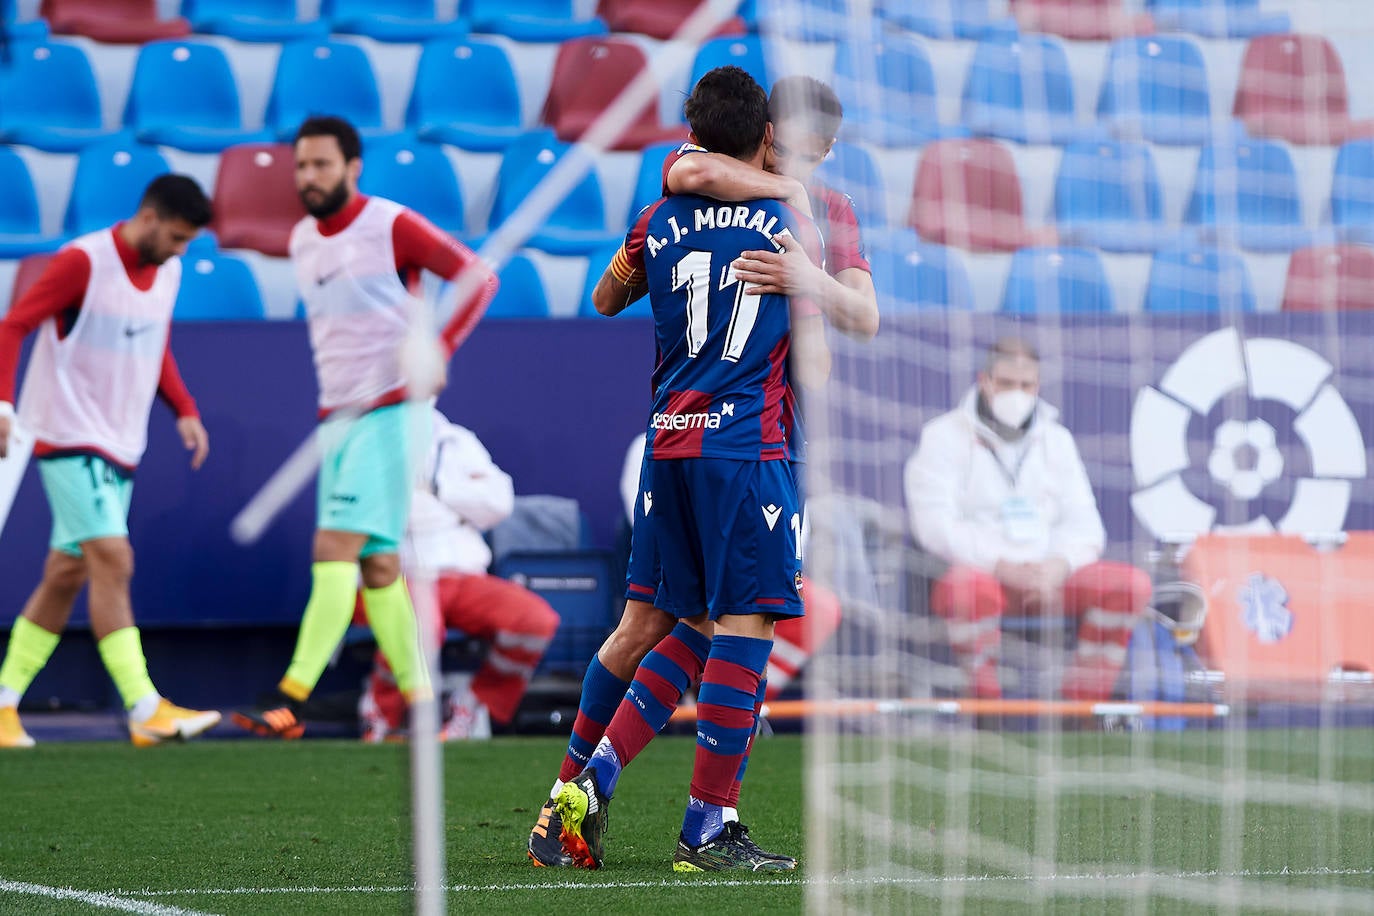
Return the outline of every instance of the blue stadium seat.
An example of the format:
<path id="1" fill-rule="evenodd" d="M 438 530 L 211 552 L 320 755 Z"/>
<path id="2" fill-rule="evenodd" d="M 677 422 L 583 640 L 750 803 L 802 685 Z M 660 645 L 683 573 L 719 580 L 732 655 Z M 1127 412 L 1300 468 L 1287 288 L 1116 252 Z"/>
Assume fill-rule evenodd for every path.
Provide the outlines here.
<path id="1" fill-rule="evenodd" d="M 395 201 L 411 208 L 451 235 L 462 236 L 465 231 L 465 210 L 460 184 L 449 159 L 439 145 L 418 141 L 413 135 L 402 134 L 368 141 L 366 149 L 366 163 L 359 185 L 361 191 Z"/>
<path id="2" fill-rule="evenodd" d="M 662 194 L 662 167 L 667 156 L 681 145 L 676 143 L 662 143 L 645 148 L 642 153 L 627 221 L 627 226 L 644 207 L 659 199 Z"/>
<path id="3" fill-rule="evenodd" d="M 59 237 L 47 237 L 42 234 L 41 214 L 32 178 L 23 159 L 9 147 L 0 146 L 0 259 L 19 259 L 31 254 L 55 250 L 64 240 Z"/>
<path id="4" fill-rule="evenodd" d="M 1374 138 L 1347 142 L 1341 146 L 1336 157 L 1330 207 L 1332 221 L 1340 235 L 1351 241 L 1374 242 Z"/>
<path id="5" fill-rule="evenodd" d="M 330 114 L 346 118 L 361 131 L 379 131 L 382 127 L 381 103 L 376 79 L 366 53 L 358 45 L 329 41 L 306 41 L 284 45 L 280 56 L 266 112 L 266 124 L 281 137 L 289 140 L 306 117 L 316 114 Z"/>
<path id="6" fill-rule="evenodd" d="M 579 316 L 601 318 L 592 303 L 592 294 L 598 282 L 606 270 L 615 254 L 621 246 L 621 241 L 616 241 L 590 253 L 588 260 L 588 266 L 578 312 Z M 622 311 L 617 317 L 630 317 L 653 318 L 649 297 L 645 295 Z"/>
<path id="7" fill-rule="evenodd" d="M 298 19 L 297 0 L 182 0 L 181 14 L 190 20 L 195 32 L 221 35 L 241 41 L 275 43 L 324 38 L 329 34 L 329 21 L 322 19 L 302 21 Z"/>
<path id="8" fill-rule="evenodd" d="M 1290 17 L 1284 13 L 1268 13 L 1260 11 L 1259 0 L 1147 0 L 1147 7 L 1153 16 L 1159 31 L 1180 31 L 1193 33 L 1204 37 L 1222 39 L 1246 39 L 1260 35 L 1287 33 L 1290 29 Z"/>
<path id="9" fill-rule="evenodd" d="M 837 45 L 833 86 L 844 107 L 841 136 L 848 140 L 892 147 L 919 146 L 932 139 L 968 135 L 963 127 L 945 128 L 937 123 L 935 80 L 932 65 L 919 41 L 887 32 L 870 41 L 845 41 Z"/>
<path id="10" fill-rule="evenodd" d="M 1233 244 L 1256 250 L 1291 250 L 1312 244 L 1311 233 L 1303 229 L 1297 172 L 1293 160 L 1285 147 L 1274 140 L 1250 139 L 1234 143 L 1213 143 L 1204 147 L 1200 157 L 1193 189 L 1184 217 L 1186 225 L 1203 227 L 1211 242 Z"/>
<path id="11" fill-rule="evenodd" d="M 1202 52 L 1194 41 L 1179 36 L 1158 35 L 1118 40 L 1111 45 L 1106 72 L 1096 113 L 1121 139 L 1142 139 L 1162 144 L 1200 145 L 1208 139 L 1211 110 L 1206 65 Z"/>
<path id="12" fill-rule="evenodd" d="M 176 321 L 208 321 L 217 320 L 256 321 L 265 318 L 261 296 L 252 271 L 244 261 L 232 256 L 199 250 L 189 251 L 182 259 L 182 278 L 173 316 Z"/>
<path id="13" fill-rule="evenodd" d="M 88 146 L 79 156 L 64 221 L 64 232 L 74 236 L 104 228 L 133 214 L 148 184 L 156 177 L 169 171 L 168 163 L 156 148 L 137 143 L 131 134 L 124 133 Z"/>
<path id="14" fill-rule="evenodd" d="M 522 116 L 519 89 L 512 64 L 504 49 L 496 44 L 479 40 L 428 42 L 421 54 L 406 115 L 406 124 L 424 139 L 451 144 L 474 151 L 498 151 L 521 133 Z M 481 86 L 481 91 L 455 92 L 454 86 Z"/>
<path id="15" fill-rule="evenodd" d="M 498 291 L 485 313 L 485 318 L 541 318 L 549 316 L 549 305 L 540 275 L 534 263 L 526 255 L 516 254 L 499 271 L 500 285 Z"/>
<path id="16" fill-rule="evenodd" d="M 863 147 L 841 142 L 835 144 L 830 154 L 817 171 L 817 176 L 826 183 L 850 196 L 861 226 L 881 229 L 887 225 L 886 190 L 882 177 L 871 155 Z"/>
<path id="17" fill-rule="evenodd" d="M 27 145 L 54 152 L 76 152 L 89 143 L 109 135 L 103 127 L 99 92 L 93 71 L 85 53 L 77 46 L 60 43 L 38 42 L 13 46 L 9 62 L 0 68 L 0 140 Z"/>
<path id="18" fill-rule="evenodd" d="M 5 25 L 6 37 L 9 42 L 46 42 L 50 35 L 50 30 L 46 20 L 39 18 L 18 22 L 17 0 L 4 0 L 0 5 L 0 19 Z"/>
<path id="19" fill-rule="evenodd" d="M 1145 311 L 1157 313 L 1197 312 L 1208 313 L 1254 312 L 1255 298 L 1250 278 L 1242 257 L 1235 251 L 1181 246 L 1156 253 L 1151 266 L 1145 300 Z"/>
<path id="20" fill-rule="evenodd" d="M 320 14 L 331 21 L 335 32 L 364 35 L 385 42 L 421 42 L 435 39 L 463 37 L 467 32 L 468 24 L 462 19 L 441 20 L 437 18 L 435 0 L 321 0 Z"/>
<path id="21" fill-rule="evenodd" d="M 607 34 L 607 26 L 600 18 L 578 19 L 575 0 L 462 0 L 459 13 L 468 19 L 474 32 L 487 32 L 505 35 L 517 41 L 534 42 L 556 42 L 579 37 Z"/>
<path id="22" fill-rule="evenodd" d="M 224 51 L 214 45 L 192 41 L 164 41 L 144 45 L 139 53 L 124 114 L 124 122 L 143 142 L 167 145 L 195 152 L 217 152 L 231 145 L 248 142 L 266 142 L 272 138 L 266 131 L 243 130 L 238 89 Z"/>
<path id="23" fill-rule="evenodd" d="M 1018 250 L 1013 257 L 1001 304 L 1002 312 L 1014 314 L 1063 313 L 1105 313 L 1113 311 L 1113 294 L 1099 256 L 1090 249 L 1067 247 L 1032 247 Z"/>
<path id="24" fill-rule="evenodd" d="M 620 238 L 621 232 L 608 230 L 603 195 L 595 170 L 588 172 L 556 207 L 526 244 L 553 254 L 578 255 Z M 506 151 L 498 174 L 495 198 L 489 224 L 493 229 L 508 217 L 568 151 L 570 146 L 558 140 L 550 129 L 542 128 L 528 132 L 512 142 Z"/>
<path id="25" fill-rule="evenodd" d="M 1088 245 L 1110 251 L 1127 252 L 1151 251 L 1168 244 L 1178 235 L 1166 227 L 1163 216 L 1161 187 L 1153 155 L 1146 144 L 1102 141 L 1072 144 L 1065 148 L 1055 186 L 1054 201 L 1055 216 L 1061 239 L 1070 245 Z"/>
<path id="26" fill-rule="evenodd" d="M 748 72 L 765 88 L 771 87 L 762 41 L 757 35 L 744 35 L 714 38 L 704 43 L 694 58 L 689 89 L 694 86 L 705 73 L 720 66 L 731 65 L 740 67 Z"/>
<path id="27" fill-rule="evenodd" d="M 758 0 L 755 11 L 756 30 L 774 37 L 811 42 L 830 42 L 843 40 L 853 34 L 857 23 L 863 21 L 852 14 L 850 0 Z"/>
<path id="28" fill-rule="evenodd" d="M 881 311 L 888 313 L 923 309 L 971 310 L 975 303 L 968 271 L 962 256 L 957 250 L 936 244 L 921 242 L 911 230 L 905 229 L 896 232 L 870 235 L 868 253 Z"/>
<path id="29" fill-rule="evenodd" d="M 903 28 L 936 39 L 980 40 L 994 33 L 1016 33 L 1015 20 L 995 20 L 991 15 L 988 0 L 878 0 L 875 11 L 878 16 Z"/>
<path id="30" fill-rule="evenodd" d="M 986 38 L 977 46 L 963 90 L 962 103 L 962 122 L 976 135 L 999 137 L 1024 143 L 1063 144 L 1083 136 L 1084 132 L 1075 122 L 1073 82 L 1064 48 L 1060 40 L 1042 35 L 1024 34 L 1018 36 Z"/>

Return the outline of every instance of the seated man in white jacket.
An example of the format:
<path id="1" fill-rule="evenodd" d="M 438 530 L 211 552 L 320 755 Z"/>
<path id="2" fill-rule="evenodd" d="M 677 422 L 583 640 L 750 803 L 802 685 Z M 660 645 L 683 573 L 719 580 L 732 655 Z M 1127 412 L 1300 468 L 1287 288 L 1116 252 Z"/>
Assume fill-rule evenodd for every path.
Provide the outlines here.
<path id="1" fill-rule="evenodd" d="M 471 431 L 450 422 L 437 410 L 433 412 L 434 441 L 413 495 L 409 523 L 401 553 L 404 569 L 434 580 L 441 627 L 454 628 L 490 644 L 478 672 L 449 695 L 441 737 L 445 739 L 490 737 L 490 721 L 509 722 L 560 622 L 557 613 L 540 596 L 510 581 L 486 573 L 493 557 L 482 535 L 510 515 L 515 501 L 511 477 L 494 464 L 488 452 Z M 378 741 L 405 724 L 406 704 L 380 651 L 360 706 L 364 740 Z M 360 605 L 354 621 L 363 622 Z"/>
<path id="2" fill-rule="evenodd" d="M 1061 692 L 1065 699 L 1108 699 L 1126 658 L 1130 636 L 1152 593 L 1146 573 L 1128 564 L 1101 561 L 1106 536 L 1089 480 L 1071 433 L 1058 421 L 1058 410 L 1039 399 L 1040 366 L 1037 351 L 1023 340 L 1005 339 L 992 346 L 976 385 L 955 409 L 925 424 L 918 448 L 907 463 L 904 476 L 906 499 L 914 536 L 925 549 L 950 565 L 932 591 L 932 609 L 946 620 L 951 647 L 968 675 L 970 690 L 977 698 L 1001 698 L 998 664 L 1002 614 L 1064 613 L 1079 620 L 1076 653 L 1063 678 Z"/>

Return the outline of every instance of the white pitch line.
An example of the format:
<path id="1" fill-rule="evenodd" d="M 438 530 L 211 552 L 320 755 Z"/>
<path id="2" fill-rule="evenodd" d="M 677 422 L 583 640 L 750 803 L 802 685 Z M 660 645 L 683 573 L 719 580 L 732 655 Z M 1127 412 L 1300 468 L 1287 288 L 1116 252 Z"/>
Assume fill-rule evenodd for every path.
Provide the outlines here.
<path id="1" fill-rule="evenodd" d="M 58 887 L 0 879 L 0 894 L 15 894 L 78 902 L 96 908 L 109 909 L 148 916 L 210 916 L 203 913 L 178 907 L 131 899 L 113 894 Z"/>
<path id="2" fill-rule="evenodd" d="M 1149 878 L 1159 880 L 1182 879 L 1313 877 L 1361 877 L 1374 875 L 1374 868 L 1351 868 L 1343 869 L 1318 867 L 1302 869 L 1220 871 L 1092 873 L 1062 873 L 1045 876 L 984 874 L 947 876 L 839 877 L 832 879 L 785 877 L 766 879 L 730 879 L 708 878 L 663 879 L 656 881 L 607 881 L 556 883 L 529 882 L 510 884 L 457 884 L 446 887 L 448 893 L 487 893 L 504 891 L 605 890 L 693 887 L 788 886 L 827 884 L 850 885 L 928 885 L 932 884 L 1033 883 L 1043 884 L 1121 881 Z M 206 895 L 212 896 L 307 894 L 361 894 L 406 893 L 413 891 L 413 886 L 352 886 L 348 887 L 302 887 L 163 890 L 118 890 L 113 893 L 142 897 Z"/>

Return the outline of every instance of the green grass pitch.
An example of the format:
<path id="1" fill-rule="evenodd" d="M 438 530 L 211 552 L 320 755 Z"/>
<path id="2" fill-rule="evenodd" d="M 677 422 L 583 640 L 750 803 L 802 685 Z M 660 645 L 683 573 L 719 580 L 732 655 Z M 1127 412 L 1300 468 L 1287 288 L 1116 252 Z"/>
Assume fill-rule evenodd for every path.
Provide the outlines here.
<path id="1" fill-rule="evenodd" d="M 50 744 L 0 757 L 0 912 L 45 914 L 110 911 L 155 913 L 399 913 L 411 906 L 406 749 L 332 741 L 274 742 L 207 741 L 141 751 L 118 744 Z M 578 909 L 600 913 L 795 913 L 804 909 L 806 871 L 784 876 L 677 876 L 669 868 L 694 753 L 691 738 L 665 736 L 651 745 L 626 774 L 612 808 L 605 869 L 598 872 L 534 869 L 524 857 L 524 841 L 561 757 L 562 740 L 518 737 L 445 747 L 449 908 L 454 913 L 528 913 Z M 1322 757 L 1316 732 L 1258 731 L 1245 735 L 1245 764 L 1252 777 L 1274 785 L 1320 778 L 1352 787 L 1351 806 L 1339 811 L 1255 799 L 1244 801 L 1243 866 L 1251 885 L 1364 888 L 1374 901 L 1374 817 L 1368 804 L 1374 779 L 1374 732 L 1336 729 Z M 1015 769 L 948 735 L 914 741 L 900 750 L 914 777 L 890 797 L 893 814 L 921 824 L 926 846 L 899 860 L 924 882 L 844 891 L 845 911 L 934 912 L 949 889 L 939 877 L 953 866 L 939 853 L 944 828 L 956 818 L 981 835 L 1029 851 L 1035 844 L 1035 791 L 1020 799 L 1004 790 Z M 1060 787 L 1057 809 L 1058 870 L 1130 870 L 1145 860 L 1160 872 L 1203 873 L 1221 868 L 1222 806 L 1199 799 L 1139 791 L 1123 781 L 1121 787 L 1078 792 Z M 1072 733 L 1059 736 L 1056 759 L 1087 772 L 1140 764 L 1218 774 L 1236 757 L 1223 732 L 1142 736 Z M 795 735 L 762 740 L 751 765 L 742 811 L 757 840 L 776 850 L 803 853 L 803 746 Z M 1156 898 L 1145 910 L 1072 882 L 1028 902 L 1008 900 L 1005 880 L 998 900 L 966 887 L 965 912 L 1207 912 Z M 920 787 L 920 778 L 943 780 L 953 767 L 971 767 L 967 799 Z M 1005 739 L 1033 756 L 1041 739 L 1022 735 Z M 955 868 L 969 874 L 997 872 L 972 861 Z"/>

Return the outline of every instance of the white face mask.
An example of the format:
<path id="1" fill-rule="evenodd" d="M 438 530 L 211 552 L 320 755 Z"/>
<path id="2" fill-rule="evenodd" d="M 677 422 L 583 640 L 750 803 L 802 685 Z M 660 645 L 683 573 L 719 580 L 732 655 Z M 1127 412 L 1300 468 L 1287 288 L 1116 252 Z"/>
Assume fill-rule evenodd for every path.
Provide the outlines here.
<path id="1" fill-rule="evenodd" d="M 1031 415 L 1038 401 L 1037 395 L 1018 389 L 1000 391 L 992 397 L 989 406 L 990 412 L 1001 423 L 1007 427 L 1014 429 L 1020 428 Z"/>

